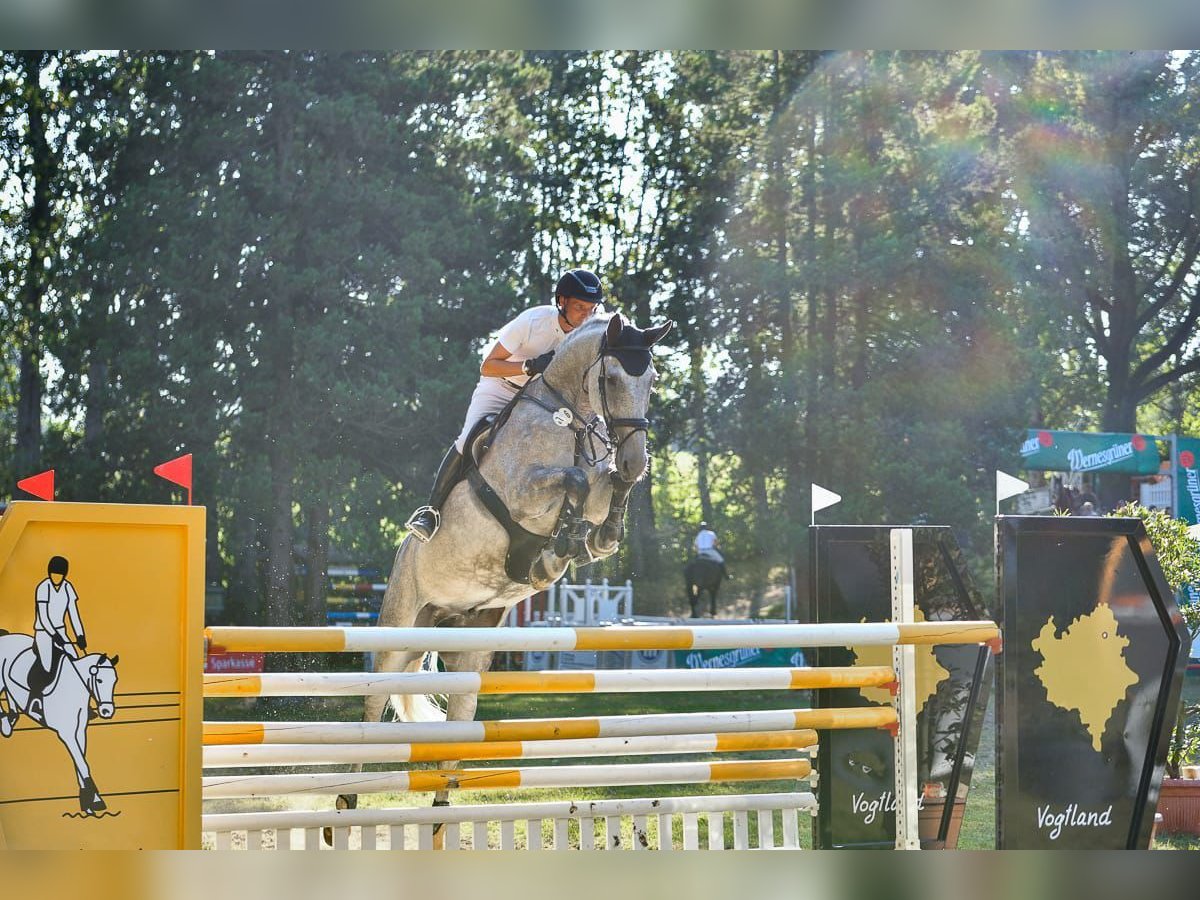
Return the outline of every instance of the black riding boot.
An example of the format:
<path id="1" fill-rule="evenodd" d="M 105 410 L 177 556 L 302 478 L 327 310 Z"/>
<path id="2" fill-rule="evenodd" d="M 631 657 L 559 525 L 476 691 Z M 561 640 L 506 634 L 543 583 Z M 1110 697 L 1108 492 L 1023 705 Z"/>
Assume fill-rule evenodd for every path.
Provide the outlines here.
<path id="1" fill-rule="evenodd" d="M 434 535 L 440 526 L 440 510 L 460 476 L 462 456 L 453 444 L 440 464 L 427 505 L 418 508 L 409 519 L 406 525 L 412 535 L 422 542 L 428 542 Z"/>
<path id="2" fill-rule="evenodd" d="M 44 692 L 50 681 L 50 674 L 44 670 L 36 658 L 28 674 L 29 694 L 26 704 L 26 712 L 33 718 L 40 721 L 44 719 L 43 700 Z"/>

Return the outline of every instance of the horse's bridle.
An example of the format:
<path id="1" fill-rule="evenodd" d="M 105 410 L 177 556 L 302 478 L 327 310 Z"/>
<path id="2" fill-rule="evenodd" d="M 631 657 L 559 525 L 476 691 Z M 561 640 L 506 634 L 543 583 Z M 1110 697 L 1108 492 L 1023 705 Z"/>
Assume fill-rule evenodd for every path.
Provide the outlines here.
<path id="1" fill-rule="evenodd" d="M 552 406 L 541 399 L 523 391 L 520 396 L 535 403 L 553 414 L 565 409 L 571 416 L 571 421 L 567 424 L 575 432 L 577 456 L 592 466 L 620 452 L 626 440 L 639 431 L 648 432 L 649 420 L 644 417 L 616 417 L 611 414 L 605 384 L 607 377 L 607 356 L 616 355 L 616 351 L 609 349 L 606 336 L 602 341 L 600 350 L 595 360 L 587 366 L 581 378 L 581 389 L 586 392 L 586 380 L 590 371 L 599 363 L 601 369 L 599 381 L 600 405 L 601 412 L 586 419 L 547 379 L 544 372 L 540 377 L 540 382 L 559 406 Z M 613 429 L 621 427 L 630 429 L 617 442 L 614 448 L 612 437 Z M 597 440 L 603 444 L 603 453 L 598 452 L 596 446 Z M 618 358 L 619 363 L 628 371 L 624 361 Z M 649 363 L 649 348 L 644 351 Z M 603 434 L 598 430 L 604 426 Z"/>
<path id="2" fill-rule="evenodd" d="M 85 683 L 85 686 L 90 696 L 95 700 L 97 704 L 104 702 L 99 695 L 98 682 L 98 675 L 99 671 L 102 667 L 115 669 L 115 667 L 109 659 L 102 659 L 97 665 L 90 667 L 88 677 Z"/>

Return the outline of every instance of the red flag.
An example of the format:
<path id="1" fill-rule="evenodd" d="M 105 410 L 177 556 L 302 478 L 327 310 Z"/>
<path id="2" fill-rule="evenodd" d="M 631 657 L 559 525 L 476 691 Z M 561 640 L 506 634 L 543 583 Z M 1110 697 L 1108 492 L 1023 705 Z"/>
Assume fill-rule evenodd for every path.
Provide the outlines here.
<path id="1" fill-rule="evenodd" d="M 49 501 L 54 501 L 54 470 L 48 470 L 39 474 L 17 481 L 17 487 L 42 500 Z"/>
<path id="2" fill-rule="evenodd" d="M 156 466 L 153 470 L 155 474 L 173 483 L 186 488 L 188 492 L 188 505 L 192 504 L 192 454 L 189 453 Z"/>

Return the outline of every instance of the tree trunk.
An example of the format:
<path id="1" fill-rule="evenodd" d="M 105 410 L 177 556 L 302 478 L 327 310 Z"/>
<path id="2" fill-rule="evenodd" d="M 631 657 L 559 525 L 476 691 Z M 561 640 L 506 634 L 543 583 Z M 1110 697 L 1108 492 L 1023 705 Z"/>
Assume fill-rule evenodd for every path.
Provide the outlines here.
<path id="1" fill-rule="evenodd" d="M 226 610 L 225 621 L 246 625 L 255 623 L 265 624 L 266 619 L 263 607 L 263 587 L 259 563 L 263 548 L 262 520 L 259 511 L 242 503 L 240 514 L 234 517 L 227 550 L 234 560 L 234 565 L 230 575 L 225 605 Z"/>
<path id="2" fill-rule="evenodd" d="M 270 510 L 267 569 L 267 623 L 273 626 L 297 625 L 297 611 L 293 609 L 293 516 L 292 512 L 295 465 L 290 449 L 285 446 L 281 435 L 275 434 L 270 445 Z"/>
<path id="3" fill-rule="evenodd" d="M 314 626 L 326 625 L 330 511 L 328 503 L 322 498 L 311 502 L 306 508 L 308 529 L 306 591 L 307 607 L 306 624 Z"/>
<path id="4" fill-rule="evenodd" d="M 49 259 L 52 234 L 51 199 L 57 163 L 47 140 L 47 103 L 40 84 L 40 75 L 46 59 L 46 53 L 36 51 L 19 54 L 23 71 L 27 145 L 33 178 L 27 224 L 28 257 L 20 293 L 20 319 L 25 328 L 20 350 L 15 452 L 14 463 L 18 478 L 36 473 L 42 466 L 41 425 L 43 382 L 40 368 L 42 353 L 43 306 L 49 280 L 46 264 Z"/>
<path id="5" fill-rule="evenodd" d="M 707 392 L 703 371 L 704 349 L 704 338 L 697 328 L 689 332 L 689 354 L 691 393 L 691 414 L 695 431 L 695 450 L 697 462 L 697 488 L 700 500 L 702 519 L 712 524 L 714 517 L 709 480 L 709 444 L 708 425 L 706 412 Z"/>

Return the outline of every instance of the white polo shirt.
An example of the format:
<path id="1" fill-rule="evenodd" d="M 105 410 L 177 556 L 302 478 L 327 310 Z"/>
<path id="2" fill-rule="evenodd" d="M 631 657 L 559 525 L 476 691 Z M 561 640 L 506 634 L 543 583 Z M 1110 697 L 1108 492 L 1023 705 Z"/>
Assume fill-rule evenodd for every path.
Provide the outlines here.
<path id="1" fill-rule="evenodd" d="M 519 362 L 537 357 L 558 347 L 566 337 L 566 333 L 562 330 L 557 307 L 552 304 L 529 308 L 499 330 L 497 340 L 510 354 L 509 360 Z M 522 374 L 509 376 L 502 379 L 519 387 L 529 380 L 529 376 Z M 484 359 L 491 348 L 488 347 L 484 354 Z"/>

